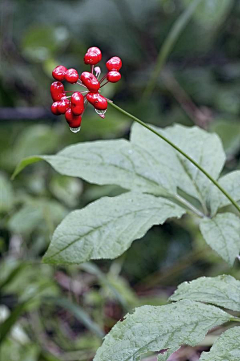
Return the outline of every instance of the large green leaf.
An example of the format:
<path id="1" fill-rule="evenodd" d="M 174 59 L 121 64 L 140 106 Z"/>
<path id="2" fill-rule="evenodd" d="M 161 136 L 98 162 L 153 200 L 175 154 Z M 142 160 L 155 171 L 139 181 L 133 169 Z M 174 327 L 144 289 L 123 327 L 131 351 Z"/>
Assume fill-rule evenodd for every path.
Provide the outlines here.
<path id="1" fill-rule="evenodd" d="M 122 139 L 115 140 L 88 142 L 70 146 L 53 156 L 37 156 L 25 159 L 20 163 L 14 172 L 14 176 L 28 165 L 42 159 L 47 161 L 58 172 L 65 175 L 79 177 L 89 182 L 101 185 L 108 184 L 115 184 L 127 189 L 161 195 L 176 195 L 177 186 L 204 203 L 211 183 L 195 166 L 176 152 L 171 146 L 151 132 L 138 124 L 133 124 L 130 142 Z M 225 157 L 221 143 L 217 135 L 208 133 L 197 127 L 190 128 L 178 125 L 164 129 L 154 128 L 169 138 L 209 172 L 217 180 L 223 166 Z"/>
<path id="2" fill-rule="evenodd" d="M 15 175 L 25 167 L 25 166 L 41 159 L 45 160 L 52 165 L 55 170 L 64 175 L 79 177 L 91 183 L 102 185 L 107 184 L 115 184 L 127 189 L 141 190 L 143 192 L 149 192 L 155 194 L 166 194 L 166 192 L 175 192 L 176 190 L 170 177 L 166 171 L 147 156 L 141 148 L 133 145 L 125 140 L 121 139 L 119 140 L 88 142 L 70 146 L 53 156 L 46 156 L 30 158 L 23 160 L 15 171 Z"/>
<path id="3" fill-rule="evenodd" d="M 168 200 L 141 193 L 129 192 L 113 198 L 105 197 L 92 203 L 83 209 L 71 212 L 55 230 L 49 249 L 44 257 L 44 261 L 48 263 L 75 264 L 79 264 L 88 260 L 105 258 L 112 259 L 117 257 L 123 253 L 131 244 L 133 240 L 140 238 L 155 224 L 162 224 L 170 217 L 181 217 L 185 212 L 182 208 Z"/>
<path id="4" fill-rule="evenodd" d="M 239 361 L 240 359 L 240 327 L 233 327 L 222 334 L 217 340 L 212 347 L 210 351 L 211 352 L 203 352 L 200 358 L 200 361 Z"/>
<path id="5" fill-rule="evenodd" d="M 229 194 L 235 201 L 240 201 L 240 171 L 234 171 L 224 176 L 219 179 L 219 183 Z M 213 186 L 211 187 L 210 198 L 211 211 L 213 215 L 217 212 L 218 208 L 229 205 L 230 203 L 229 199 L 217 188 L 217 187 Z"/>
<path id="6" fill-rule="evenodd" d="M 124 320 L 117 323 L 106 337 L 102 345 L 98 350 L 96 355 L 93 361 L 107 361 L 111 360 L 118 361 L 129 361 L 140 360 L 143 355 L 150 351 L 154 352 L 169 348 L 168 355 L 176 350 L 183 344 L 194 346 L 202 341 L 207 332 L 214 327 L 230 320 L 231 316 L 216 307 L 188 300 L 184 300 L 176 303 L 164 306 L 145 306 L 137 308 L 133 314 L 128 314 Z M 166 360 L 167 355 L 161 359 Z"/>
<path id="7" fill-rule="evenodd" d="M 225 260 L 231 265 L 234 263 L 235 259 L 239 254 L 240 248 L 240 218 L 232 213 L 223 213 L 217 215 L 211 219 L 207 218 L 203 219 L 200 224 L 200 229 L 205 240 L 211 247 L 214 250 Z"/>
<path id="8" fill-rule="evenodd" d="M 235 311 L 240 311 L 240 282 L 233 277 L 229 275 L 221 275 L 221 276 L 210 278 L 212 277 L 202 277 L 192 281 L 193 282 L 185 282 L 181 284 L 170 298 L 171 301 L 178 301 L 182 299 L 186 299 L 208 303 L 209 303 Z"/>
<path id="9" fill-rule="evenodd" d="M 197 127 L 185 127 L 180 125 L 176 125 L 173 127 L 167 128 L 166 133 L 169 139 L 177 145 L 177 146 L 191 157 L 215 179 L 219 179 L 218 178 L 225 162 L 225 154 L 219 137 L 215 134 L 210 134 L 203 130 Z M 180 154 L 178 154 L 179 157 L 185 170 L 191 179 L 193 185 L 197 194 L 197 198 L 206 205 L 207 197 L 212 184 L 208 178 L 196 167 Z M 191 194 L 187 188 L 186 190 L 187 193 Z"/>

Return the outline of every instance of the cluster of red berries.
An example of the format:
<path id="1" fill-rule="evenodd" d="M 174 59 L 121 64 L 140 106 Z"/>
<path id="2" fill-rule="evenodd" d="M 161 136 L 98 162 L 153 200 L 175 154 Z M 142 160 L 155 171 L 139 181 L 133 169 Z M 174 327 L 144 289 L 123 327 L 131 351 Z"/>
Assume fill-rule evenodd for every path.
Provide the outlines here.
<path id="1" fill-rule="evenodd" d="M 121 79 L 121 75 L 119 71 L 122 66 L 122 60 L 118 57 L 113 57 L 106 62 L 108 73 L 99 80 L 99 78 L 101 71 L 100 67 L 94 67 L 102 60 L 102 55 L 100 49 L 96 47 L 90 47 L 84 57 L 84 62 L 91 66 L 91 72 L 83 72 L 80 77 L 77 71 L 72 68 L 68 69 L 62 65 L 57 66 L 52 73 L 53 77 L 56 81 L 51 84 L 50 90 L 53 101 L 51 108 L 52 113 L 56 115 L 64 114 L 71 131 L 78 132 L 81 126 L 82 116 L 87 106 L 88 102 L 95 108 L 95 110 L 101 118 L 105 118 L 105 114 L 108 104 L 107 99 L 99 93 L 101 88 L 109 82 L 116 83 Z M 77 83 L 86 89 L 83 91 L 65 91 L 62 81 L 65 81 L 72 84 Z M 70 95 L 66 95 L 69 93 L 73 93 Z"/>

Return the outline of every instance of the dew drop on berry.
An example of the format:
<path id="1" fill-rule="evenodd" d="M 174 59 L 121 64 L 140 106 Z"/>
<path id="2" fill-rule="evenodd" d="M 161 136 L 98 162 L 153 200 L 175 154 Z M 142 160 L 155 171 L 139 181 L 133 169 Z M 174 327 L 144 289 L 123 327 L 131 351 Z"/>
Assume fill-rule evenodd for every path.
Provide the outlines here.
<path id="1" fill-rule="evenodd" d="M 78 133 L 80 131 L 81 127 L 74 127 L 76 128 L 69 127 L 70 131 L 74 133 Z"/>
<path id="2" fill-rule="evenodd" d="M 106 109 L 104 110 L 95 109 L 95 111 L 101 118 L 105 118 L 105 114 L 107 110 Z"/>

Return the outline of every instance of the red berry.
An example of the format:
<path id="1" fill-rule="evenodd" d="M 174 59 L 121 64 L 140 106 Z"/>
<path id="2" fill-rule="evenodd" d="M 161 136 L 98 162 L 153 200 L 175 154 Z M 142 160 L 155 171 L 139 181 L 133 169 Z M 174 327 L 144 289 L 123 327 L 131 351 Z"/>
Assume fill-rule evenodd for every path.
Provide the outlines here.
<path id="1" fill-rule="evenodd" d="M 58 81 L 56 81 L 52 83 L 50 89 L 51 94 L 52 98 L 54 101 L 58 101 L 61 100 L 62 97 L 65 96 L 64 91 L 64 87 L 62 83 Z"/>
<path id="2" fill-rule="evenodd" d="M 66 66 L 60 65 L 58 66 L 52 71 L 52 75 L 56 80 L 63 81 L 65 78 L 65 74 L 67 70 Z"/>
<path id="3" fill-rule="evenodd" d="M 109 71 L 110 71 L 114 70 L 119 71 L 122 66 L 122 62 L 120 58 L 115 56 L 116 57 L 113 57 L 106 62 L 106 66 Z"/>
<path id="4" fill-rule="evenodd" d="M 79 92 L 77 91 L 73 93 L 71 99 L 71 109 L 73 114 L 76 115 L 81 115 L 83 113 L 84 109 L 84 98 L 82 94 Z"/>
<path id="5" fill-rule="evenodd" d="M 65 117 L 67 122 L 71 128 L 77 128 L 81 126 L 81 123 L 82 119 L 81 115 L 75 115 L 73 114 L 71 109 L 68 109 L 65 114 Z"/>
<path id="6" fill-rule="evenodd" d="M 100 84 L 96 77 L 91 73 L 89 72 L 83 72 L 81 75 L 81 80 L 83 84 L 87 87 L 89 91 L 93 92 L 97 92 L 99 90 L 100 86 Z"/>
<path id="7" fill-rule="evenodd" d="M 95 65 L 102 60 L 102 55 L 100 49 L 96 47 L 90 47 L 84 57 L 84 60 L 85 64 L 94 65 Z"/>
<path id="8" fill-rule="evenodd" d="M 117 71 L 113 70 L 113 71 L 108 72 L 107 76 L 107 80 L 110 82 L 114 83 L 119 81 L 121 78 L 121 74 Z"/>
<path id="9" fill-rule="evenodd" d="M 51 110 L 54 115 L 60 115 L 60 114 L 58 110 L 58 102 L 54 102 L 51 106 Z"/>
<path id="10" fill-rule="evenodd" d="M 79 78 L 78 72 L 75 69 L 71 68 L 67 70 L 65 74 L 65 80 L 70 83 L 72 83 L 72 84 L 77 82 Z"/>
<path id="11" fill-rule="evenodd" d="M 106 98 L 101 95 L 98 93 L 88 93 L 87 95 L 87 99 L 96 109 L 101 110 L 106 110 L 108 105 Z"/>
<path id="12" fill-rule="evenodd" d="M 70 107 L 70 101 L 68 99 L 65 99 L 61 100 L 59 103 L 58 101 L 58 105 L 57 109 L 60 114 L 65 114 L 65 113 Z"/>

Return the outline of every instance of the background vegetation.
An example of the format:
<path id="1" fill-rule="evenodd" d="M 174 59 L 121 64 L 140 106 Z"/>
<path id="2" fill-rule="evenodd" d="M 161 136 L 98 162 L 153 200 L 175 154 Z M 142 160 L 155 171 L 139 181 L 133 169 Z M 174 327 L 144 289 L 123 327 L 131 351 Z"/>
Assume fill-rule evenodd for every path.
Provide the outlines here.
<path id="1" fill-rule="evenodd" d="M 155 79 L 156 85 L 153 94 L 142 96 L 152 74 L 159 51 L 173 25 L 190 4 L 191 0 L 70 0 L 45 0 L 39 1 L 15 0 L 2 0 L 0 6 L 1 13 L 0 76 L 0 165 L 1 213 L 0 232 L 0 323 L 12 312 L 12 326 L 1 332 L 1 359 L 11 361 L 86 361 L 92 359 L 104 335 L 128 311 L 142 304 L 163 305 L 179 283 L 202 276 L 216 276 L 226 272 L 238 278 L 240 274 L 237 264 L 231 269 L 204 242 L 195 223 L 188 217 L 152 228 L 145 237 L 138 241 L 121 257 L 113 261 L 98 261 L 80 266 L 58 267 L 41 264 L 41 258 L 47 247 L 54 229 L 71 210 L 82 207 L 105 194 L 113 196 L 122 192 L 118 187 L 89 185 L 79 179 L 59 175 L 44 162 L 29 167 L 12 182 L 10 177 L 19 161 L 24 157 L 36 154 L 53 154 L 70 144 L 99 139 L 128 138 L 130 125 L 129 120 L 112 109 L 108 110 L 105 120 L 100 119 L 91 108 L 84 115 L 81 132 L 75 135 L 69 131 L 63 117 L 58 118 L 51 115 L 49 109 L 51 102 L 49 91 L 52 69 L 59 64 L 85 71 L 83 57 L 88 47 L 97 45 L 103 52 L 103 63 L 115 54 L 123 59 L 122 80 L 119 84 L 106 86 L 105 94 L 119 105 L 147 122 L 163 127 L 176 123 L 192 126 L 196 125 L 220 135 L 228 158 L 225 171 L 240 169 L 240 6 L 239 0 L 203 0 L 181 33 L 160 76 Z M 219 330 L 215 330 L 200 348 L 182 348 L 171 360 L 197 360 L 202 350 L 207 350 Z"/>

